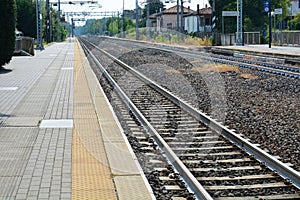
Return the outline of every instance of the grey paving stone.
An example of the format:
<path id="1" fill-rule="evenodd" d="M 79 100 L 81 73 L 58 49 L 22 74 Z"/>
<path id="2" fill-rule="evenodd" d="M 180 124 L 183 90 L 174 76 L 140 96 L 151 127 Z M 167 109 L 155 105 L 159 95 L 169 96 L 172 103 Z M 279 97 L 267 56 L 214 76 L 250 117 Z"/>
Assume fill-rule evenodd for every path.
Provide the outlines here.
<path id="1" fill-rule="evenodd" d="M 22 200 L 27 199 L 27 194 L 17 194 L 16 196 L 16 200 Z"/>
<path id="2" fill-rule="evenodd" d="M 61 194 L 61 199 L 70 199 L 71 197 L 71 193 L 69 192 L 64 192 L 62 193 Z"/>
<path id="3" fill-rule="evenodd" d="M 29 190 L 30 191 L 39 191 L 40 187 L 40 184 L 36 185 L 35 184 L 31 184 Z"/>
<path id="4" fill-rule="evenodd" d="M 35 196 L 28 196 L 26 200 L 38 200 L 38 196 L 37 195 Z"/>
<path id="5" fill-rule="evenodd" d="M 48 199 L 49 197 L 49 193 L 39 193 L 38 198 L 41 199 Z"/>
<path id="6" fill-rule="evenodd" d="M 50 192 L 50 195 L 49 200 L 60 200 L 60 195 L 52 195 Z"/>
<path id="7" fill-rule="evenodd" d="M 22 73 L 18 74 L 14 74 L 14 78 L 5 80 L 1 76 L 0 85 L 4 82 L 18 87 L 18 89 L 12 93 L 0 91 L 0 100 L 4 98 L 7 103 L 0 105 L 0 112 L 8 115 L 4 118 L 0 115 L 0 141 L 2 142 L 0 148 L 0 199 L 26 199 L 26 192 L 28 195 L 28 199 L 49 199 L 49 192 L 55 192 L 50 196 L 54 198 L 59 197 L 62 185 L 61 182 L 66 172 L 68 177 L 71 172 L 71 165 L 67 164 L 66 160 L 71 161 L 71 155 L 72 129 L 40 129 L 36 126 L 41 119 L 73 119 L 72 113 L 73 105 L 73 70 L 67 70 L 61 71 L 60 68 L 66 66 L 73 66 L 73 53 L 68 53 L 68 45 L 73 49 L 73 44 L 56 44 L 46 49 L 44 59 L 34 63 L 34 59 L 42 58 L 43 55 L 35 56 L 30 62 L 30 67 L 26 68 L 20 68 Z M 46 51 L 57 54 L 56 59 L 47 57 Z M 69 194 L 65 197 L 70 199 L 70 188 L 65 188 Z M 18 178 L 12 179 L 4 178 L 8 176 L 18 176 Z M 19 126 L 16 128 L 9 128 L 4 126 Z M 19 80 L 19 85 L 15 83 Z M 66 167 L 62 168 L 65 163 Z M 35 128 L 27 128 L 31 126 Z"/>
<path id="8" fill-rule="evenodd" d="M 17 195 L 20 194 L 27 194 L 29 190 L 29 188 L 25 188 L 25 189 L 23 188 L 19 188 L 17 194 Z"/>
<path id="9" fill-rule="evenodd" d="M 37 190 L 29 190 L 28 193 L 28 197 L 36 197 L 37 198 L 39 191 Z"/>

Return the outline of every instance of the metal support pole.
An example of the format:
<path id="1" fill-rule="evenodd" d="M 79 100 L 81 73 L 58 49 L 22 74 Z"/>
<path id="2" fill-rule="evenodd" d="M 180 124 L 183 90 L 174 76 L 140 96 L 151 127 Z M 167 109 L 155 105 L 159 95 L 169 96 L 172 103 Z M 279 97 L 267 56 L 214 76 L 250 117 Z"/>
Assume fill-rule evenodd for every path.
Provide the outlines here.
<path id="1" fill-rule="evenodd" d="M 184 29 L 183 18 L 183 12 L 184 14 L 183 9 L 183 0 L 181 0 L 181 24 L 180 22 L 181 26 L 180 31 L 182 33 L 184 33 Z"/>
<path id="2" fill-rule="evenodd" d="M 60 0 L 58 0 L 58 12 L 60 18 Z"/>
<path id="3" fill-rule="evenodd" d="M 242 46 L 243 44 L 244 46 L 243 41 L 243 0 L 237 0 L 237 9 L 238 13 L 237 20 L 237 26 L 236 41 L 236 45 Z"/>
<path id="4" fill-rule="evenodd" d="M 272 40 L 272 21 L 271 8 L 269 11 L 269 48 L 271 48 L 272 44 L 271 46 Z M 269 2 L 270 4 L 270 9 L 271 7 L 271 2 Z"/>
<path id="5" fill-rule="evenodd" d="M 224 16 L 222 16 L 222 34 L 225 34 L 225 30 L 224 21 Z"/>
<path id="6" fill-rule="evenodd" d="M 120 37 L 120 15 L 119 17 L 120 14 L 118 10 L 117 15 L 118 27 L 118 31 L 117 31 L 118 33 L 118 37 Z"/>
<path id="7" fill-rule="evenodd" d="M 146 25 L 147 37 L 147 41 L 151 40 L 150 39 L 150 21 L 149 17 L 150 13 L 150 3 L 148 3 L 147 6 L 147 16 Z"/>
<path id="8" fill-rule="evenodd" d="M 179 32 L 179 0 L 177 0 L 177 24 L 176 31 Z"/>
<path id="9" fill-rule="evenodd" d="M 50 22 L 50 4 L 49 0 L 46 0 L 46 24 L 47 34 L 46 38 L 48 44 L 49 43 L 51 42 L 50 29 L 50 25 L 51 27 Z"/>
<path id="10" fill-rule="evenodd" d="M 216 23 L 216 19 L 215 4 L 215 0 L 213 0 L 212 7 L 212 19 L 211 21 L 212 25 L 211 29 L 212 33 L 212 40 L 215 41 L 215 33 Z"/>
<path id="11" fill-rule="evenodd" d="M 123 0 L 123 5 L 122 14 L 123 12 L 122 21 L 123 21 L 122 28 L 122 38 L 125 38 L 125 15 L 124 10 L 125 0 Z"/>
<path id="12" fill-rule="evenodd" d="M 281 32 L 280 41 L 280 45 L 284 44 L 283 43 L 283 35 L 282 31 L 283 29 L 282 22 L 283 20 L 282 15 L 281 13 L 281 17 L 280 28 L 280 34 Z"/>
<path id="13" fill-rule="evenodd" d="M 138 11 L 138 6 L 139 8 L 138 4 L 138 0 L 136 0 L 136 40 L 139 40 L 139 29 L 138 31 L 139 27 L 139 23 L 138 20 L 139 22 Z"/>
<path id="14" fill-rule="evenodd" d="M 42 35 L 43 34 L 42 29 L 42 0 L 36 0 L 36 11 L 37 33 L 37 44 L 36 49 L 39 50 L 44 50 Z"/>

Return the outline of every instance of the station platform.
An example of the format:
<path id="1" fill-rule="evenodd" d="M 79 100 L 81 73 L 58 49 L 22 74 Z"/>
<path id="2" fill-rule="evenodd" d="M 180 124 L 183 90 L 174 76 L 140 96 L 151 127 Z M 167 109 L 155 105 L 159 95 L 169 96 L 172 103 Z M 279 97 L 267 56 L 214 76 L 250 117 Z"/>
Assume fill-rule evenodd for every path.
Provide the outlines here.
<path id="1" fill-rule="evenodd" d="M 243 46 L 216 46 L 212 47 L 211 51 L 214 53 L 221 54 L 233 55 L 237 53 L 237 54 L 252 55 L 273 58 L 282 59 L 283 63 L 286 64 L 293 64 L 300 65 L 300 47 L 288 46 L 272 46 L 269 49 L 269 45 L 245 45 Z"/>
<path id="2" fill-rule="evenodd" d="M 37 51 L 34 57 L 14 57 L 8 65 L 4 66 L 6 70 L 0 70 L 0 191 L 0 199 L 119 199 L 155 199 L 150 187 L 124 134 L 121 127 L 80 46 L 74 38 L 62 43 L 57 43 L 46 47 L 44 51 Z"/>

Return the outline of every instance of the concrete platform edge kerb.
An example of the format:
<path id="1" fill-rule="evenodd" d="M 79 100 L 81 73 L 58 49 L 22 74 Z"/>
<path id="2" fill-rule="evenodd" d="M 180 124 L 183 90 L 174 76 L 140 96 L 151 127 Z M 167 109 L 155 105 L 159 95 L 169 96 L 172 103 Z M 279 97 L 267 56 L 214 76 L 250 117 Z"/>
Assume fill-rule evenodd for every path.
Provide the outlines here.
<path id="1" fill-rule="evenodd" d="M 118 127 L 123 139 L 123 141 L 116 141 L 119 143 L 124 143 L 129 151 L 132 158 L 132 161 L 136 166 L 138 170 L 138 174 L 120 174 L 120 176 L 115 176 L 119 178 L 121 177 L 132 176 L 132 175 L 136 177 L 139 175 L 144 183 L 144 186 L 138 185 L 140 187 L 135 189 L 137 191 L 142 191 L 142 187 L 147 190 L 149 195 L 149 199 L 156 199 L 149 183 L 133 151 L 126 136 L 125 135 L 120 123 L 118 120 L 116 115 L 112 107 L 109 102 L 109 101 L 100 85 L 98 80 L 91 67 L 88 60 L 85 55 L 81 46 L 79 45 L 80 50 L 82 58 L 83 58 L 83 65 L 84 71 L 87 77 L 89 88 L 92 95 L 93 96 L 101 94 L 100 95 L 105 99 L 107 107 L 108 107 L 114 119 L 114 121 Z M 99 119 L 100 114 L 101 110 L 95 101 L 95 98 L 93 98 L 93 101 L 98 119 L 101 131 L 102 131 L 101 121 Z M 114 182 L 116 185 L 116 189 L 118 190 L 118 188 L 122 188 L 124 186 L 118 186 L 118 181 L 115 180 Z M 119 199 L 126 199 L 126 197 L 119 196 L 119 192 L 117 191 L 118 195 Z M 107 157 L 109 163 L 113 162 L 110 158 L 109 154 Z M 106 151 L 107 151 L 107 144 L 104 139 Z M 147 196 L 143 196 L 145 200 L 146 198 L 147 200 Z M 76 42 L 78 42 L 77 39 Z M 99 94 L 94 94 L 97 93 Z"/>

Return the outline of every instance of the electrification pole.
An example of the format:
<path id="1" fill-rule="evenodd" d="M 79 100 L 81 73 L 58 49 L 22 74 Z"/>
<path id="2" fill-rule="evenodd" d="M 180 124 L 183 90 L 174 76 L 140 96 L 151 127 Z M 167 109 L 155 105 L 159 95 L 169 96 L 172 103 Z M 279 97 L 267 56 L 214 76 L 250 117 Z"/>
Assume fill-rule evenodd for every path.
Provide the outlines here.
<path id="1" fill-rule="evenodd" d="M 139 40 L 139 29 L 138 31 L 139 26 L 138 19 L 139 21 L 138 12 L 138 6 L 139 8 L 138 4 L 138 0 L 136 0 L 136 40 Z"/>
<path id="2" fill-rule="evenodd" d="M 43 34 L 42 29 L 42 0 L 36 0 L 36 16 L 37 32 L 37 44 L 36 49 L 39 50 L 44 50 L 42 35 Z"/>
<path id="3" fill-rule="evenodd" d="M 181 0 L 181 19 L 180 26 L 181 24 L 180 31 L 182 33 L 184 33 L 183 17 L 184 12 L 183 9 L 184 11 L 183 4 L 183 0 Z"/>
<path id="4" fill-rule="evenodd" d="M 237 9 L 238 13 L 237 20 L 237 26 L 236 41 L 236 45 L 240 46 L 244 45 L 243 42 L 243 0 L 237 0 Z"/>
<path id="5" fill-rule="evenodd" d="M 150 12 L 150 3 L 148 3 L 147 6 L 147 16 L 146 25 L 147 37 L 147 41 L 151 40 L 150 39 L 150 18 L 149 20 Z"/>
<path id="6" fill-rule="evenodd" d="M 179 0 L 177 0 L 177 22 L 176 31 L 179 32 Z"/>
<path id="7" fill-rule="evenodd" d="M 124 6 L 125 2 L 124 1 L 126 0 L 123 0 L 123 8 L 122 13 L 123 11 L 122 22 L 123 22 L 122 27 L 122 37 L 125 38 L 125 19 Z"/>
<path id="8" fill-rule="evenodd" d="M 269 13 L 268 11 L 269 17 L 269 48 L 271 48 L 272 44 L 272 22 L 271 7 L 271 0 L 269 0 Z"/>
<path id="9" fill-rule="evenodd" d="M 49 0 L 46 0 L 46 23 L 47 35 L 46 39 L 47 37 L 47 43 L 50 43 L 51 42 L 51 38 L 50 33 L 51 32 L 50 29 L 51 28 L 50 25 L 51 27 L 50 21 L 50 17 L 51 19 L 50 14 L 50 4 Z"/>

